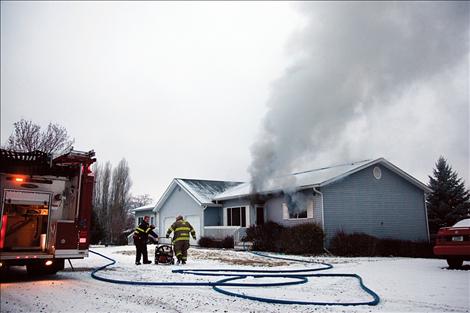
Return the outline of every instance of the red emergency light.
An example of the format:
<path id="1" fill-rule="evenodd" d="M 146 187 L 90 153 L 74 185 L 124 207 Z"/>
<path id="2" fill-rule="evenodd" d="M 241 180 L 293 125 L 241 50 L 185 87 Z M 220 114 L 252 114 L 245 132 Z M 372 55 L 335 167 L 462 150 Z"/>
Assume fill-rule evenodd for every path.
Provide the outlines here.
<path id="1" fill-rule="evenodd" d="M 24 182 L 24 178 L 20 177 L 15 177 L 15 181 L 18 182 Z"/>
<path id="2" fill-rule="evenodd" d="M 85 244 L 87 243 L 87 239 L 88 233 L 86 230 L 81 230 L 79 233 L 79 244 Z"/>
<path id="3" fill-rule="evenodd" d="M 3 249 L 4 245 L 6 232 L 8 216 L 7 215 L 3 215 L 2 218 L 2 220 L 0 232 L 0 249 Z"/>

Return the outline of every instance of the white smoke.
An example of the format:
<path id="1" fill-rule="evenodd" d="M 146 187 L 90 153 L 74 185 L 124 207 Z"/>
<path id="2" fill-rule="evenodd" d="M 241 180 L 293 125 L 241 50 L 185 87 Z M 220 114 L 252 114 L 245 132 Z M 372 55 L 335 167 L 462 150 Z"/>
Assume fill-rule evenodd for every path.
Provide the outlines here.
<path id="1" fill-rule="evenodd" d="M 312 2 L 300 4 L 298 8 L 307 18 L 307 26 L 292 38 L 287 51 L 297 59 L 281 78 L 273 83 L 266 116 L 260 136 L 251 149 L 253 160 L 249 170 L 254 191 L 266 187 L 271 179 L 302 168 L 306 162 L 328 154 L 331 162 L 350 161 L 350 146 L 344 139 L 350 129 L 352 121 L 357 121 L 376 109 L 393 106 L 399 98 L 445 72 L 461 64 L 468 64 L 469 38 L 469 2 L 336 2 L 332 3 Z M 337 152 L 332 157 L 331 151 Z"/>

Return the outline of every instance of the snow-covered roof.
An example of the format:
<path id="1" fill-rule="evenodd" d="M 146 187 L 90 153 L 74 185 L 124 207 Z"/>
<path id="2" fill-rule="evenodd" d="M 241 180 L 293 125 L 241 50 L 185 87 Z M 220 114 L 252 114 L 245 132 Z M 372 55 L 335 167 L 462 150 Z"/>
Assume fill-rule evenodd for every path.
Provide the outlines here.
<path id="1" fill-rule="evenodd" d="M 325 167 L 274 178 L 269 181 L 262 189 L 257 191 L 259 194 L 277 192 L 288 189 L 301 189 L 309 187 L 321 187 L 327 185 L 361 170 L 365 168 L 379 163 L 401 176 L 413 184 L 427 192 L 430 192 L 430 189 L 422 183 L 383 158 L 373 160 L 368 160 Z M 215 196 L 212 200 L 224 200 L 242 197 L 250 195 L 251 191 L 251 183 L 247 182 L 236 186 L 221 193 Z"/>
<path id="2" fill-rule="evenodd" d="M 154 205 L 148 205 L 144 206 L 138 207 L 132 210 L 134 213 L 137 212 L 152 210 L 154 207 Z"/>
<path id="3" fill-rule="evenodd" d="M 178 186 L 184 190 L 200 205 L 215 205 L 212 201 L 213 197 L 229 189 L 242 183 L 243 182 L 226 181 L 204 180 L 195 179 L 191 179 L 175 178 L 169 186 L 154 208 L 155 211 L 158 211 L 176 186 Z"/>
<path id="4" fill-rule="evenodd" d="M 212 203 L 212 198 L 216 195 L 221 193 L 228 189 L 241 184 L 243 182 L 220 181 L 201 180 L 189 179 L 182 179 L 178 178 L 176 180 L 202 204 L 208 204 Z"/>

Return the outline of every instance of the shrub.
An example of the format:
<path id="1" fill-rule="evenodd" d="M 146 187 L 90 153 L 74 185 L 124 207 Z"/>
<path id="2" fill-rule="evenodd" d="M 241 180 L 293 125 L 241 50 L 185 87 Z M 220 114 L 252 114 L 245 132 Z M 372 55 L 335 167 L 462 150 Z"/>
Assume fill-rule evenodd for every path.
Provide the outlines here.
<path id="1" fill-rule="evenodd" d="M 347 234 L 343 231 L 338 231 L 332 240 L 330 248 L 332 253 L 339 256 L 391 256 L 414 257 L 433 257 L 432 248 L 432 244 L 425 242 L 418 242 L 390 239 L 381 239 L 362 233 L 357 233 Z"/>
<path id="2" fill-rule="evenodd" d="M 221 246 L 222 248 L 233 249 L 234 247 L 234 238 L 231 236 L 226 236 L 221 242 Z"/>
<path id="3" fill-rule="evenodd" d="M 376 256 L 391 256 L 414 257 L 433 257 L 432 244 L 425 242 L 417 242 L 400 240 L 386 239 L 380 239 L 377 245 Z"/>
<path id="4" fill-rule="evenodd" d="M 323 241 L 324 235 L 323 231 L 319 225 L 312 223 L 307 223 L 285 228 L 282 232 L 280 239 L 281 245 L 281 252 L 289 254 L 318 254 L 323 252 Z"/>
<path id="5" fill-rule="evenodd" d="M 198 243 L 200 247 L 209 248 L 233 248 L 234 246 L 234 240 L 232 236 L 227 236 L 222 240 L 218 240 L 214 238 L 210 237 L 201 237 L 198 241 Z"/>
<path id="6" fill-rule="evenodd" d="M 371 236 L 364 233 L 358 233 L 346 234 L 343 230 L 337 232 L 333 239 L 332 239 L 330 248 L 332 253 L 339 256 L 373 256 L 375 252 L 375 247 L 377 243 L 377 238 Z"/>
<path id="7" fill-rule="evenodd" d="M 281 248 L 280 240 L 281 234 L 284 228 L 283 226 L 274 222 L 268 222 L 261 225 L 253 225 L 247 228 L 246 235 L 243 240 L 253 242 L 253 250 L 263 251 L 280 252 Z"/>
<path id="8" fill-rule="evenodd" d="M 216 246 L 216 241 L 214 238 L 210 237 L 203 237 L 205 236 L 201 237 L 200 238 L 198 241 L 198 245 L 201 247 L 208 248 L 212 248 Z"/>

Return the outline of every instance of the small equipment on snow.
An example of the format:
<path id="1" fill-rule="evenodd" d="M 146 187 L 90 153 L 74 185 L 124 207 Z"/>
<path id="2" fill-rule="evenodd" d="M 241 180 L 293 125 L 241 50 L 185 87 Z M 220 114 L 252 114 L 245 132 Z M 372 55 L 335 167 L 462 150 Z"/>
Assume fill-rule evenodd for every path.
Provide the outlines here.
<path id="1" fill-rule="evenodd" d="M 174 251 L 172 245 L 168 244 L 162 244 L 158 246 L 157 246 L 155 250 L 155 264 L 174 264 Z"/>

